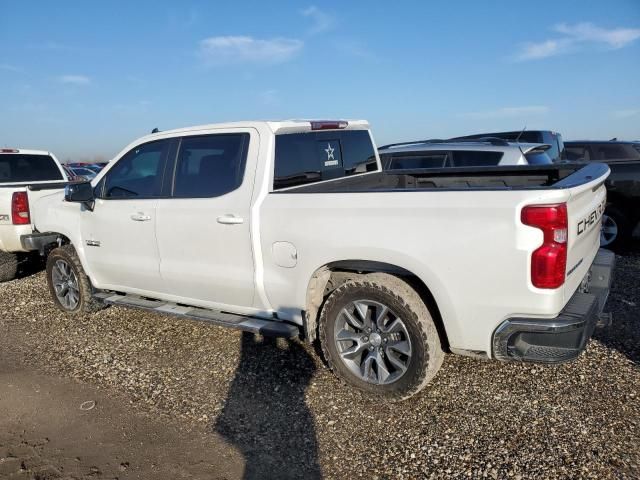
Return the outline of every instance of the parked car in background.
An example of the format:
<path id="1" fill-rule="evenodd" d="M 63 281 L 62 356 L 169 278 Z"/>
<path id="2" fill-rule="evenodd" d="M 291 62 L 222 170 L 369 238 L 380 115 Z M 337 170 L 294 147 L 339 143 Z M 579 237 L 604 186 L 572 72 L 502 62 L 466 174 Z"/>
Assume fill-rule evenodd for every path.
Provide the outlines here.
<path id="1" fill-rule="evenodd" d="M 71 168 L 65 164 L 62 164 L 62 167 L 69 181 L 73 182 L 74 181 L 83 181 L 82 177 L 80 177 L 74 174 Z"/>
<path id="2" fill-rule="evenodd" d="M 92 171 L 96 174 L 100 172 L 102 170 L 103 166 L 100 165 L 95 163 L 91 163 L 93 164 L 88 164 L 84 165 L 84 168 L 90 169 Z"/>
<path id="3" fill-rule="evenodd" d="M 70 167 L 70 169 L 76 177 L 82 179 L 87 180 L 91 180 L 99 173 L 90 168 L 86 167 Z"/>
<path id="4" fill-rule="evenodd" d="M 501 138 L 513 142 L 517 141 L 520 142 L 546 144 L 551 146 L 547 152 L 552 161 L 558 161 L 566 159 L 564 151 L 565 147 L 560 133 L 548 130 L 525 130 L 523 131 L 515 131 L 501 132 L 483 133 L 463 136 L 450 139 L 450 140 L 471 139 L 475 139 L 485 137 Z"/>
<path id="5" fill-rule="evenodd" d="M 1 148 L 0 153 L 0 282 L 12 280 L 16 276 L 20 262 L 29 258 L 28 254 L 33 248 L 22 244 L 21 237 L 34 232 L 31 207 L 38 199 L 62 191 L 67 183 L 68 178 L 62 166 L 52 153 L 43 151 L 6 148 Z"/>
<path id="6" fill-rule="evenodd" d="M 439 370 L 445 351 L 483 358 L 552 363 L 574 359 L 585 347 L 596 325 L 607 325 L 609 316 L 601 315 L 608 294 L 615 255 L 599 248 L 600 219 L 606 195 L 604 183 L 610 169 L 604 164 L 562 164 L 382 171 L 379 156 L 365 121 L 284 121 L 215 124 L 154 133 L 132 142 L 92 183 L 70 184 L 65 193 L 37 202 L 35 219 L 39 234 L 25 238 L 32 246 L 48 251 L 47 278 L 53 303 L 67 314 L 85 314 L 112 304 L 153 310 L 263 334 L 304 337 L 309 343 L 318 340 L 334 373 L 354 386 L 389 399 L 407 398 L 422 389 Z"/>
<path id="7" fill-rule="evenodd" d="M 547 153 L 550 145 L 521 143 L 511 143 L 505 140 L 496 138 L 478 138 L 480 139 L 451 141 L 430 140 L 419 142 L 408 142 L 388 145 L 378 148 L 383 169 L 388 170 L 434 168 L 532 165 L 552 164 L 551 160 Z"/>
<path id="8" fill-rule="evenodd" d="M 632 237 L 634 233 L 640 230 L 640 143 L 624 141 L 570 141 L 564 142 L 568 161 L 602 162 L 609 165 L 611 173 L 606 183 L 607 191 L 607 205 L 601 233 L 601 244 L 610 248 L 624 247 Z"/>

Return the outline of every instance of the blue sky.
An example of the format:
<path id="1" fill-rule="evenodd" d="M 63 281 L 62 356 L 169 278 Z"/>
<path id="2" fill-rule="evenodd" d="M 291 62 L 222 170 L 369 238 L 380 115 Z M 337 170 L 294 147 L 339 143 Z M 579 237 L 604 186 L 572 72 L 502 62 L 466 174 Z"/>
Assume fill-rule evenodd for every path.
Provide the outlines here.
<path id="1" fill-rule="evenodd" d="M 546 128 L 561 131 L 565 138 L 640 138 L 640 0 L 568 1 L 324 2 L 292 2 L 104 1 L 25 2 L 0 0 L 0 145 L 49 149 L 63 159 L 110 158 L 129 142 L 156 127 L 163 129 L 230 120 L 297 118 L 364 118 L 370 121 L 378 143 L 457 135 L 495 129 Z"/>

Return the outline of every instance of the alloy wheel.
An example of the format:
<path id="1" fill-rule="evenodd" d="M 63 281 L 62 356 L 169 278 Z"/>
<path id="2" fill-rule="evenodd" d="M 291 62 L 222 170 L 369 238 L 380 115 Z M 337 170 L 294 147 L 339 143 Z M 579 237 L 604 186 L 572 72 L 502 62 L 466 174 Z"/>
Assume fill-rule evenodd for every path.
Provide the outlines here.
<path id="1" fill-rule="evenodd" d="M 411 342 L 407 328 L 403 320 L 389 307 L 377 301 L 365 300 L 358 300 L 348 303 L 339 313 L 336 322 L 334 339 L 341 359 L 350 371 L 363 381 L 379 385 L 389 384 L 397 381 L 405 374 L 411 361 L 412 351 Z"/>

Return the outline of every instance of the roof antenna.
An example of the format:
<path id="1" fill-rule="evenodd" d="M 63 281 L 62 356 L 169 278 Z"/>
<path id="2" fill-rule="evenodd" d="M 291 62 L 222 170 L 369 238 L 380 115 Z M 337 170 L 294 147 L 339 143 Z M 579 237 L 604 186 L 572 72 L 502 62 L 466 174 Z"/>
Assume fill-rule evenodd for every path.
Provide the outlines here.
<path id="1" fill-rule="evenodd" d="M 150 132 L 153 134 L 160 132 L 158 131 L 160 130 L 156 127 Z"/>
<path id="2" fill-rule="evenodd" d="M 527 127 L 525 126 L 527 125 L 525 125 L 521 132 L 518 135 L 515 141 L 515 143 L 519 143 L 520 138 L 525 131 Z"/>

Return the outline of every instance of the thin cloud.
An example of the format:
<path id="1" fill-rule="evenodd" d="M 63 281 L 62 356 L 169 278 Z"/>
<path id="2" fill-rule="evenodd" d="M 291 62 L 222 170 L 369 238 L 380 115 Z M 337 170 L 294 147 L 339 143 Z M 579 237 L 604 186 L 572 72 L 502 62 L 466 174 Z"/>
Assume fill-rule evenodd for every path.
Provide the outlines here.
<path id="1" fill-rule="evenodd" d="M 518 61 L 524 61 L 540 59 L 576 52 L 589 47 L 603 48 L 616 50 L 628 46 L 640 38 L 640 29 L 628 28 L 621 28 L 605 29 L 588 22 L 573 24 L 561 23 L 554 26 L 551 30 L 563 36 L 538 42 L 528 42 L 523 44 L 514 58 Z"/>
<path id="2" fill-rule="evenodd" d="M 0 63 L 0 70 L 12 72 L 22 72 L 23 70 L 22 68 L 15 65 L 2 63 L 1 65 Z"/>
<path id="3" fill-rule="evenodd" d="M 335 18 L 331 15 L 321 10 L 315 6 L 310 6 L 300 12 L 305 17 L 310 19 L 313 23 L 309 31 L 310 34 L 318 34 L 332 29 L 335 24 Z"/>
<path id="4" fill-rule="evenodd" d="M 579 42 L 592 42 L 604 44 L 610 48 L 617 49 L 625 47 L 640 38 L 640 29 L 622 28 L 616 28 L 608 30 L 587 22 L 584 22 L 573 25 L 562 23 L 555 26 L 554 30 L 559 33 L 564 34 Z"/>
<path id="5" fill-rule="evenodd" d="M 619 110 L 612 112 L 612 116 L 619 119 L 625 119 L 640 116 L 640 108 L 636 108 L 638 109 L 631 109 Z"/>
<path id="6" fill-rule="evenodd" d="M 258 39 L 248 36 L 218 36 L 205 39 L 200 42 L 200 55 L 206 65 L 213 66 L 232 64 L 261 64 L 265 65 L 285 63 L 290 60 L 303 49 L 304 44 L 301 40 L 284 38 Z"/>
<path id="7" fill-rule="evenodd" d="M 61 83 L 65 84 L 74 85 L 88 85 L 91 81 L 89 77 L 82 75 L 63 75 L 59 76 L 57 80 Z"/>
<path id="8" fill-rule="evenodd" d="M 538 115 L 543 115 L 549 112 L 549 107 L 547 106 L 540 105 L 538 106 L 504 107 L 493 110 L 463 113 L 458 116 L 473 119 L 489 119 L 522 117 Z"/>
<path id="9" fill-rule="evenodd" d="M 559 39 L 557 40 L 547 40 L 543 42 L 535 43 L 527 43 L 523 45 L 520 52 L 516 57 L 517 60 L 522 61 L 540 59 L 558 55 L 569 52 L 574 43 L 567 39 Z"/>

